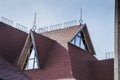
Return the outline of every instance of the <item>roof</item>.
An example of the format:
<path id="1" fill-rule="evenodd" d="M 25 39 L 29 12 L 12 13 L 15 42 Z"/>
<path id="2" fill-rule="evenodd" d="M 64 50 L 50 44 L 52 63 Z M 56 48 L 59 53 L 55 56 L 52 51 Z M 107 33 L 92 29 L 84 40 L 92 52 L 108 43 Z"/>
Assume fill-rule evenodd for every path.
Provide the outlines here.
<path id="1" fill-rule="evenodd" d="M 108 80 L 113 80 L 113 73 L 107 71 L 113 71 L 113 63 L 111 60 L 105 61 L 99 61 L 93 56 L 95 53 L 86 25 L 80 25 L 74 26 L 67 28 L 51 31 L 40 34 L 37 33 L 32 31 L 31 30 L 29 34 L 16 29 L 10 26 L 0 22 L 0 49 L 0 78 L 5 79 L 11 80 L 11 78 L 14 80 L 24 79 L 29 80 L 31 78 L 35 80 L 40 80 L 59 79 L 66 79 L 91 80 L 98 80 L 100 79 L 105 80 L 110 79 Z M 25 71 L 23 70 L 26 64 L 25 63 L 27 59 L 30 54 L 30 50 L 32 46 L 35 50 L 35 52 L 37 55 L 39 66 L 41 68 L 37 69 L 29 70 Z M 82 49 L 76 46 L 71 43 L 70 42 L 78 32 L 80 32 L 80 31 L 83 33 L 84 39 L 88 48 L 88 51 Z M 104 74 L 104 75 L 98 70 L 100 69 Z M 106 72 L 104 72 L 105 69 Z M 103 76 L 106 75 L 108 76 Z"/>
<path id="2" fill-rule="evenodd" d="M 71 68 L 69 56 L 67 49 L 62 46 L 59 43 L 44 36 L 36 33 L 35 32 L 31 32 L 33 35 L 36 46 L 36 50 L 37 50 L 38 57 L 40 68 L 41 69 L 32 70 L 24 71 L 25 73 L 33 79 L 40 79 L 42 80 L 45 79 L 43 80 L 47 79 L 45 80 L 49 79 L 53 79 L 68 78 L 73 78 L 71 72 Z M 32 44 L 34 44 L 33 42 Z M 35 74 L 36 73 L 38 74 Z M 41 76 L 38 76 L 39 75 Z"/>
<path id="3" fill-rule="evenodd" d="M 90 35 L 87 28 L 87 25 L 85 23 L 83 30 L 82 31 L 85 38 L 86 43 L 88 48 L 88 51 L 92 54 L 96 54 L 91 40 Z"/>
<path id="4" fill-rule="evenodd" d="M 67 49 L 68 49 L 68 42 L 70 42 L 79 31 L 82 31 L 83 33 L 84 38 L 85 36 L 85 40 L 89 51 L 93 56 L 95 53 L 95 52 L 91 39 L 88 31 L 87 26 L 86 24 L 82 24 L 80 25 L 72 26 L 67 28 L 55 30 L 43 33 L 41 34 L 43 35 L 58 42 L 59 43 L 64 47 Z"/>
<path id="5" fill-rule="evenodd" d="M 32 80 L 32 79 L 28 77 L 28 76 L 23 73 L 19 71 L 10 64 L 5 60 L 4 59 L 0 57 L 0 78 L 2 78 L 4 80 Z"/>
<path id="6" fill-rule="evenodd" d="M 48 55 L 52 54 L 49 52 L 54 48 L 52 48 L 54 45 L 55 41 L 41 35 L 34 32 L 33 31 L 33 35 L 35 43 L 38 56 L 39 62 L 41 63 L 39 63 L 41 68 L 44 67 L 45 64 L 48 58 Z"/>
<path id="7" fill-rule="evenodd" d="M 56 41 L 52 47 L 51 48 L 53 49 L 49 50 L 48 51 L 48 52 L 45 57 L 44 56 L 45 61 L 43 65 L 45 65 L 41 68 L 43 69 L 30 70 L 24 71 L 25 73 L 26 74 L 31 77 L 31 78 L 35 80 L 39 79 L 42 80 L 57 79 L 66 79 L 73 78 L 72 74 L 70 61 L 68 51 L 58 43 Z M 44 46 L 42 43 L 41 46 Z M 44 41 L 46 41 L 45 39 Z M 40 52 L 39 54 L 41 54 Z"/>
<path id="8" fill-rule="evenodd" d="M 83 26 L 77 25 L 79 26 L 72 26 L 67 28 L 55 30 L 43 33 L 42 35 L 43 35 L 58 42 L 59 43 L 64 47 L 67 49 L 68 49 L 67 43 L 70 41 L 71 41 L 71 40 L 77 33 L 78 32 L 82 29 Z"/>
<path id="9" fill-rule="evenodd" d="M 12 64 L 16 64 L 16 62 L 19 56 L 24 45 L 25 41 L 27 37 L 27 33 L 24 32 L 14 28 L 13 27 L 8 25 L 1 22 L 0 23 L 0 56 L 1 56 L 10 63 Z"/>
<path id="10" fill-rule="evenodd" d="M 84 50 L 77 47 L 70 43 L 68 44 L 69 48 L 69 52 L 71 64 L 72 68 L 73 76 L 74 77 L 79 80 L 114 80 L 114 60 L 112 59 L 104 60 L 100 60 L 100 61 L 92 55 L 90 54 L 88 53 L 90 52 L 84 51 Z"/>

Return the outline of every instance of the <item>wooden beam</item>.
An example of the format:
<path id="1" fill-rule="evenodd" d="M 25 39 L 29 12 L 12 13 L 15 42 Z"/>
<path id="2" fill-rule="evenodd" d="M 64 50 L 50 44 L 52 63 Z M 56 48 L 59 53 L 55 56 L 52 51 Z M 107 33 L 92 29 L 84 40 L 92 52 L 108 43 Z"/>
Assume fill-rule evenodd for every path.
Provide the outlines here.
<path id="1" fill-rule="evenodd" d="M 27 37 L 25 44 L 23 48 L 20 56 L 17 64 L 18 65 L 18 69 L 21 70 L 23 70 L 24 66 L 25 63 L 27 58 L 30 53 L 30 50 L 32 45 L 32 41 L 30 33 L 32 32 L 30 32 Z"/>
<path id="2" fill-rule="evenodd" d="M 88 50 L 93 56 L 95 53 L 95 51 L 93 45 L 91 41 L 90 36 L 87 29 L 86 24 L 83 29 L 83 34 L 86 44 L 88 48 Z"/>
<path id="3" fill-rule="evenodd" d="M 36 46 L 35 40 L 33 34 L 33 32 L 31 32 L 31 37 L 33 45 L 33 49 L 34 48 L 37 60 L 38 67 L 40 68 L 40 65 L 38 59 L 39 61 L 38 52 Z"/>

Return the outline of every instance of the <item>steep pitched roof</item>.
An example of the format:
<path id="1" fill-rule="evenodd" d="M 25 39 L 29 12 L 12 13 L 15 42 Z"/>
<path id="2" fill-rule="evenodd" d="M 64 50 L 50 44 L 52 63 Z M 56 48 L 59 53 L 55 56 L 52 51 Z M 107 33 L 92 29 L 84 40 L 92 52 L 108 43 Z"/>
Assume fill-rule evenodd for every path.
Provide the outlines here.
<path id="1" fill-rule="evenodd" d="M 55 30 L 43 33 L 43 35 L 49 37 L 49 38 L 54 40 L 61 44 L 61 45 L 67 49 L 68 49 L 67 45 L 67 41 L 68 43 L 77 33 L 78 32 L 83 28 L 83 25 L 80 26 L 80 25 L 76 26 L 72 26 L 67 28 Z"/>
<path id="2" fill-rule="evenodd" d="M 35 49 L 35 52 L 37 56 L 36 56 L 38 60 L 39 64 L 39 67 L 42 68 L 43 67 L 46 60 L 46 58 L 51 48 L 51 47 L 55 41 L 52 40 L 48 38 L 36 33 L 32 31 L 30 31 L 29 35 L 28 35 L 24 46 L 22 52 L 21 50 L 21 54 L 17 63 L 18 64 L 18 68 L 21 70 L 23 70 L 26 62 L 30 54 L 30 50 L 33 44 L 33 48 Z"/>
<path id="3" fill-rule="evenodd" d="M 41 35 L 34 32 L 33 31 L 34 42 L 35 40 L 36 50 L 37 50 L 39 63 L 41 68 L 44 67 L 44 66 L 46 62 L 48 54 L 49 55 L 52 48 L 55 42 L 55 41 L 50 39 L 46 37 Z"/>
<path id="4" fill-rule="evenodd" d="M 24 68 L 24 66 L 27 60 L 29 55 L 30 55 L 30 51 L 33 44 L 33 40 L 31 35 L 33 34 L 31 34 L 32 32 L 31 30 L 30 33 L 28 35 L 22 50 L 21 51 L 20 55 L 17 62 L 17 67 L 19 70 L 23 70 Z"/>
<path id="5" fill-rule="evenodd" d="M 93 71 L 93 75 L 95 80 L 114 80 L 114 59 L 105 59 L 107 60 L 103 60 L 92 62 L 89 64 L 92 65 L 91 71 L 92 70 Z"/>
<path id="6" fill-rule="evenodd" d="M 14 64 L 15 64 L 20 54 L 26 39 L 27 35 L 27 33 L 21 31 L 16 29 L 11 26 L 8 25 L 1 22 L 0 23 L 0 56 L 1 56 L 9 62 L 9 63 Z"/>
<path id="7" fill-rule="evenodd" d="M 26 75 L 30 76 L 32 79 L 37 80 L 37 79 L 42 80 L 52 80 L 56 79 L 54 80 L 61 79 L 69 79 L 67 80 L 73 79 L 72 72 L 71 74 L 72 70 L 71 72 L 71 66 L 68 52 L 64 47 L 59 44 L 60 43 L 55 42 L 51 48 L 49 49 L 51 50 L 45 49 L 44 50 L 48 50 L 48 54 L 47 52 L 46 55 L 44 58 L 46 59 L 44 63 L 44 67 L 42 69 L 30 70 L 24 71 Z M 41 37 L 40 39 L 41 39 L 43 43 L 43 39 L 45 43 L 47 41 L 49 41 Z M 41 42 L 41 48 L 42 46 L 45 47 Z M 43 50 L 41 49 L 40 49 L 42 53 Z M 38 54 L 41 55 L 41 53 Z"/>
<path id="8" fill-rule="evenodd" d="M 114 61 L 113 59 L 103 60 L 99 60 L 92 55 L 88 53 L 90 52 L 86 51 L 83 51 L 85 50 L 81 49 L 74 45 L 70 43 L 67 45 L 69 46 L 69 50 L 70 60 L 72 68 L 73 76 L 74 77 L 78 80 L 113 80 L 114 78 Z"/>
<path id="9" fill-rule="evenodd" d="M 96 54 L 91 40 L 90 35 L 87 28 L 87 25 L 85 23 L 83 30 L 82 29 L 83 35 L 84 36 L 88 49 L 88 51 L 92 54 Z"/>
<path id="10" fill-rule="evenodd" d="M 2 78 L 4 80 L 32 80 L 32 79 L 28 77 L 28 76 L 23 73 L 19 71 L 10 64 L 5 60 L 4 59 L 0 57 L 0 78 Z"/>
<path id="11" fill-rule="evenodd" d="M 73 76 L 74 77 L 78 80 L 94 80 L 93 74 L 91 68 L 92 70 L 92 66 L 90 65 L 89 64 L 90 61 L 94 61 L 92 62 L 97 61 L 98 61 L 96 58 L 87 51 L 85 51 L 82 49 L 81 49 L 74 45 L 70 43 L 68 43 L 69 48 L 69 52 L 71 64 L 72 68 Z"/>
<path id="12" fill-rule="evenodd" d="M 36 45 L 35 44 L 36 48 L 38 55 L 37 54 L 38 58 L 38 61 L 40 65 L 40 68 L 35 70 L 31 70 L 25 71 L 24 72 L 33 79 L 37 79 L 35 80 L 40 79 L 40 80 L 45 79 L 43 80 L 51 79 L 58 79 L 62 78 L 60 79 L 64 78 L 62 79 L 67 78 L 65 79 L 69 78 L 73 78 L 71 73 L 71 69 L 69 55 L 67 50 L 65 49 L 67 48 L 65 48 L 55 41 L 50 39 L 46 37 L 41 35 L 34 32 L 31 33 L 33 33 L 33 37 Z M 24 55 L 23 56 L 22 60 L 23 59 L 25 58 L 25 55 L 22 54 L 20 55 Z M 29 44 L 29 40 L 25 40 L 28 42 Z M 22 63 L 25 61 L 21 61 Z M 27 46 L 26 50 L 28 48 Z M 25 52 L 24 54 L 26 54 Z M 26 58 L 27 59 L 27 56 Z M 35 74 L 36 73 L 38 74 Z M 41 76 L 38 76 L 39 75 Z"/>
<path id="13" fill-rule="evenodd" d="M 69 56 L 68 44 L 67 43 L 81 30 L 83 30 L 85 38 L 90 38 L 89 35 L 86 37 L 86 32 L 88 35 L 87 31 L 84 31 L 87 29 L 82 29 L 86 26 L 84 25 L 79 25 L 81 26 L 76 26 L 64 29 L 52 31 L 44 33 L 41 35 L 42 34 L 38 34 L 34 32 L 33 33 L 34 38 L 36 46 L 36 47 L 38 54 L 39 58 L 40 66 L 43 66 L 42 69 L 33 70 L 25 71 L 24 72 L 33 79 L 47 79 L 45 80 L 50 79 L 62 79 L 73 78 L 72 73 L 71 64 Z M 88 55 L 92 56 L 89 52 L 85 55 L 89 54 Z M 38 74 L 33 74 L 36 73 Z M 91 39 L 87 39 L 89 40 Z M 42 36 L 43 35 L 45 36 Z M 38 76 L 39 75 L 41 76 Z"/>
<path id="14" fill-rule="evenodd" d="M 32 31 L 28 34 L 14 28 L 1 22 L 0 23 L 0 49 L 0 79 L 11 80 L 31 80 L 31 78 L 35 80 L 43 80 L 58 79 L 62 80 L 63 79 L 74 80 L 75 78 L 79 80 L 102 80 L 113 80 L 114 76 L 112 75 L 114 74 L 113 71 L 114 66 L 113 64 L 113 60 L 99 61 L 92 55 L 96 53 L 95 52 L 90 38 L 89 32 L 88 34 L 87 26 L 84 24 L 79 25 L 70 27 L 68 28 L 51 31 L 40 34 L 38 34 Z M 41 68 L 34 70 L 23 71 L 25 72 L 23 73 L 20 71 L 24 69 L 25 61 L 27 60 L 29 53 L 30 55 L 30 50 L 32 46 L 35 48 L 35 53 L 37 53 L 37 57 Z M 84 37 L 84 39 L 88 49 L 88 51 L 86 51 L 70 43 L 70 42 L 78 32 L 80 32 L 81 31 Z M 16 68 L 17 63 L 19 63 L 17 67 L 19 68 L 20 66 L 19 72 Z M 24 75 L 27 74 L 28 76 Z"/>
<path id="15" fill-rule="evenodd" d="M 95 51 L 90 37 L 86 24 L 82 24 L 80 25 L 72 26 L 67 28 L 55 30 L 43 33 L 41 34 L 48 37 L 49 37 L 49 38 L 54 40 L 61 44 L 61 45 L 67 49 L 68 49 L 68 47 L 67 43 L 71 41 L 79 31 L 82 31 L 83 33 L 84 38 L 85 36 L 85 41 L 88 48 L 88 50 L 92 55 L 95 54 Z"/>

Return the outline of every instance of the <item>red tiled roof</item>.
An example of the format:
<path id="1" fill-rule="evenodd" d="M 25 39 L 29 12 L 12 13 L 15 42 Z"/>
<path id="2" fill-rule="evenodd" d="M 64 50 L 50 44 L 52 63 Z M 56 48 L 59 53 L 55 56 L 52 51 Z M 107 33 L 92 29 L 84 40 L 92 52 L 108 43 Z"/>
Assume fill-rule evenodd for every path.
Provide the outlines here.
<path id="1" fill-rule="evenodd" d="M 25 73 L 20 72 L 10 64 L 2 58 L 0 56 L 0 78 L 2 78 L 4 80 L 33 80 L 24 74 Z"/>
<path id="2" fill-rule="evenodd" d="M 69 48 L 69 52 L 70 58 L 72 69 L 73 75 L 76 79 L 81 80 L 94 80 L 92 74 L 91 70 L 91 66 L 89 65 L 89 61 L 98 61 L 93 55 L 89 54 L 89 52 L 79 48 L 78 47 L 73 45 L 74 44 L 68 43 Z"/>
<path id="3" fill-rule="evenodd" d="M 41 35 L 34 32 L 33 33 L 33 34 L 35 42 L 38 55 L 39 60 L 40 64 L 39 62 L 41 68 L 44 67 L 44 66 L 46 62 L 48 54 L 49 55 L 52 48 L 55 42 L 55 41 Z"/>
<path id="4" fill-rule="evenodd" d="M 90 54 L 94 55 L 95 53 L 94 46 L 93 48 L 92 42 L 90 38 L 89 32 L 88 32 L 86 24 L 82 24 L 80 25 L 72 26 L 67 28 L 55 30 L 43 33 L 41 34 L 48 37 L 49 37 L 49 38 L 54 40 L 61 44 L 61 45 L 67 49 L 68 49 L 68 47 L 67 43 L 70 42 L 79 31 L 82 31 L 84 35 L 85 39 L 88 49 L 88 50 L 90 53 Z"/>
<path id="5" fill-rule="evenodd" d="M 75 78 L 79 80 L 100 80 L 100 79 L 104 80 L 113 80 L 113 72 L 108 73 L 109 69 L 111 71 L 113 71 L 113 61 L 109 60 L 110 61 L 99 61 L 93 56 L 94 52 L 94 50 L 92 44 L 89 37 L 88 32 L 86 28 L 84 28 L 84 35 L 88 35 L 84 37 L 89 38 L 89 39 L 87 39 L 88 43 L 87 44 L 90 48 L 91 52 L 93 52 L 93 54 L 90 54 L 90 52 L 84 50 L 77 47 L 77 46 L 70 44 L 72 43 L 68 43 L 76 34 L 76 33 L 83 29 L 83 26 L 86 26 L 84 25 L 80 25 L 67 28 L 59 30 L 52 31 L 41 34 L 36 34 L 38 33 L 33 32 L 33 36 L 35 44 L 36 49 L 38 54 L 38 58 L 40 65 L 41 68 L 40 69 L 24 71 L 25 75 L 17 70 L 15 66 L 11 64 L 15 64 L 17 61 L 19 57 L 24 45 L 28 34 L 14 28 L 5 24 L 0 22 L 0 49 L 1 47 L 0 52 L 0 78 L 11 80 L 30 80 L 31 77 L 34 80 L 46 80 L 65 79 L 73 79 Z M 104 72 L 104 74 L 104 75 L 101 72 L 97 72 L 100 71 L 100 70 Z M 108 78 L 109 75 L 110 76 L 111 79 Z M 106 76 L 103 76 L 107 74 L 107 78 Z M 102 69 L 98 69 L 102 67 Z M 26 77 L 29 76 L 30 78 Z"/>
<path id="6" fill-rule="evenodd" d="M 83 50 L 77 47 L 70 43 L 68 44 L 69 48 L 69 51 L 71 63 L 73 73 L 73 77 L 74 77 L 79 80 L 114 80 L 114 64 L 113 59 L 106 60 L 102 60 L 100 61 L 96 59 L 93 55 L 89 54 L 89 52 Z"/>
<path id="7" fill-rule="evenodd" d="M 37 50 L 38 50 L 39 59 L 40 63 L 40 66 L 42 66 L 42 69 L 32 70 L 24 71 L 25 73 L 33 79 L 35 80 L 39 79 L 40 80 L 44 80 L 53 79 L 51 80 L 55 79 L 59 79 L 64 78 L 62 79 L 69 78 L 73 78 L 71 72 L 71 68 L 69 56 L 67 49 L 60 45 L 59 43 L 52 40 L 41 35 L 34 33 L 34 36 Z"/>
<path id="8" fill-rule="evenodd" d="M 93 69 L 93 73 L 95 80 L 114 80 L 114 60 L 112 59 L 106 59 L 108 60 L 103 60 L 92 62 L 91 65 L 93 66 L 92 71 Z"/>
<path id="9" fill-rule="evenodd" d="M 74 36 L 82 29 L 84 25 L 76 25 L 78 26 L 73 26 L 66 28 L 52 31 L 44 33 L 42 34 L 50 38 L 51 39 L 55 40 L 56 41 L 61 44 L 61 45 L 67 49 L 68 49 L 67 44 L 70 40 L 71 41 Z"/>
<path id="10" fill-rule="evenodd" d="M 21 31 L 12 27 L 1 22 L 0 23 L 0 56 L 1 56 L 9 62 L 9 63 L 14 64 L 15 64 L 20 54 L 25 42 L 27 35 L 27 33 Z"/>

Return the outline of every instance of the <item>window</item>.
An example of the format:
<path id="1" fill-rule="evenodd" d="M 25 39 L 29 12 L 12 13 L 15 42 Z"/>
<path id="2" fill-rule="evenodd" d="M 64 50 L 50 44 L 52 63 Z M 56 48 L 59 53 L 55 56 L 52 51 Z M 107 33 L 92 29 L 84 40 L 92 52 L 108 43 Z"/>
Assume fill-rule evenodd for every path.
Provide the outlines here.
<path id="1" fill-rule="evenodd" d="M 37 56 L 33 47 L 32 50 L 29 56 L 28 57 L 27 62 L 26 60 L 26 65 L 25 70 L 36 69 L 40 68 L 38 67 L 38 63 Z"/>
<path id="2" fill-rule="evenodd" d="M 78 32 L 76 36 L 71 40 L 71 43 L 78 47 L 79 47 L 85 50 L 88 50 L 86 45 L 84 37 L 82 31 Z"/>

